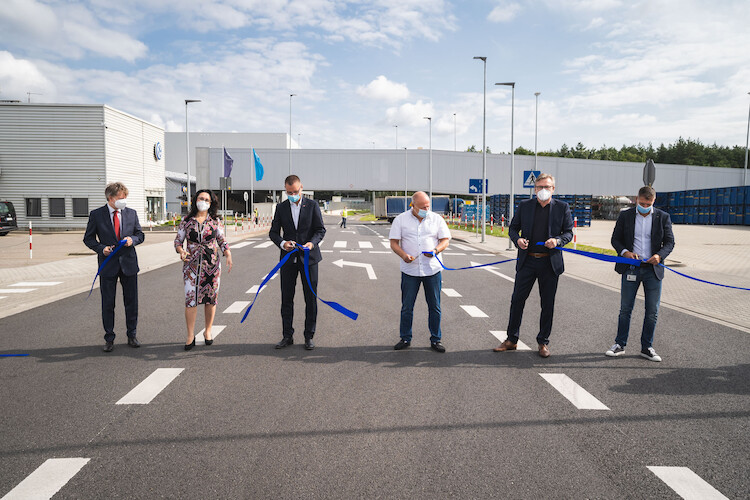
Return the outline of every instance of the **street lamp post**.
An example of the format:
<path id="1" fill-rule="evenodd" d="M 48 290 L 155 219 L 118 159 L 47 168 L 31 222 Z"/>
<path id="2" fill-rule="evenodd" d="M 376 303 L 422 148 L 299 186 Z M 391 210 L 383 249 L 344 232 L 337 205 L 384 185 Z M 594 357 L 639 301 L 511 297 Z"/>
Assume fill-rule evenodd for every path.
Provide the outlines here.
<path id="1" fill-rule="evenodd" d="M 487 182 L 486 153 L 486 60 L 487 58 L 483 56 L 475 56 L 474 59 L 479 59 L 483 61 L 484 70 L 483 81 L 483 147 L 481 192 L 482 192 L 482 199 L 480 211 L 481 225 L 481 242 L 485 243 L 486 225 L 486 186 Z"/>
<path id="2" fill-rule="evenodd" d="M 404 148 L 405 154 L 404 158 L 405 162 L 405 182 L 404 186 L 405 190 L 405 206 L 408 210 L 408 150 L 405 146 Z"/>
<path id="3" fill-rule="evenodd" d="M 456 113 L 453 113 L 454 119 L 454 152 L 457 151 L 457 128 Z"/>
<path id="4" fill-rule="evenodd" d="M 191 193 L 190 170 L 190 158 L 189 139 L 188 116 L 188 104 L 193 103 L 201 102 L 201 100 L 189 99 L 184 99 L 186 111 L 185 109 L 186 127 L 185 126 L 186 135 L 186 142 L 187 164 L 187 209 L 189 213 L 191 203 Z"/>
<path id="5" fill-rule="evenodd" d="M 395 139 L 396 149 L 398 149 L 398 125 L 394 125 L 395 131 Z"/>
<path id="6" fill-rule="evenodd" d="M 750 107 L 749 107 L 747 132 L 746 139 L 746 149 L 744 167 L 743 182 L 743 186 L 748 184 L 747 183 L 748 157 L 748 148 L 750 141 Z M 750 92 L 747 93 L 750 95 Z"/>
<path id="7" fill-rule="evenodd" d="M 301 149 L 301 133 L 298 133 L 298 145 Z"/>
<path id="8" fill-rule="evenodd" d="M 288 175 L 291 175 L 292 172 L 291 167 L 291 159 L 292 137 L 292 97 L 296 96 L 296 94 L 290 94 L 289 115 L 289 148 L 288 171 Z"/>
<path id="9" fill-rule="evenodd" d="M 534 92 L 535 98 L 535 158 L 534 171 L 538 171 L 537 163 L 538 159 L 537 149 L 538 127 L 538 98 L 541 92 Z M 530 199 L 533 194 L 533 188 L 530 188 Z"/>
<path id="10" fill-rule="evenodd" d="M 512 90 L 511 135 L 511 158 L 510 181 L 509 208 L 509 226 L 514 214 L 514 96 L 515 82 L 505 82 L 503 83 L 497 83 L 494 85 L 510 86 Z M 512 241 L 509 237 L 509 243 L 508 250 L 513 250 L 513 245 Z"/>
<path id="11" fill-rule="evenodd" d="M 422 117 L 429 121 L 429 192 L 430 201 L 431 203 L 433 194 L 432 191 L 433 186 L 432 181 L 432 147 L 431 143 L 432 139 L 431 124 L 432 117 Z"/>

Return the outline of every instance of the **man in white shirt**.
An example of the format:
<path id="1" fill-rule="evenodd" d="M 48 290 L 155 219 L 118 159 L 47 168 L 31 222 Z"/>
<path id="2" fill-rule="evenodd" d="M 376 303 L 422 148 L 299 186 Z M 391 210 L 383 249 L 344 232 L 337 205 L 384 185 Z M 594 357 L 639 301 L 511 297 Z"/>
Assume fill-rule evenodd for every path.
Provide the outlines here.
<path id="1" fill-rule="evenodd" d="M 400 340 L 394 347 L 395 351 L 410 347 L 412 336 L 413 310 L 420 284 L 424 286 L 425 294 L 428 305 L 428 324 L 430 332 L 431 349 L 442 353 L 446 351 L 441 341 L 440 322 L 441 318 L 440 297 L 442 282 L 440 263 L 431 255 L 427 255 L 423 252 L 439 253 L 447 249 L 451 235 L 447 225 L 442 217 L 430 211 L 430 199 L 426 193 L 420 191 L 413 194 L 411 210 L 401 214 L 394 219 L 389 236 L 391 249 L 400 257 L 402 304 L 400 322 Z"/>

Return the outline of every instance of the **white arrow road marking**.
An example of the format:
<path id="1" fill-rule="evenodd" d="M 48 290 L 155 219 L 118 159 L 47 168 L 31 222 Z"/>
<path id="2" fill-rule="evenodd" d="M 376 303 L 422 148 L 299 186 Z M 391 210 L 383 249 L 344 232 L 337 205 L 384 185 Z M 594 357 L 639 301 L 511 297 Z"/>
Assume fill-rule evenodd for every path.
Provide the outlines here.
<path id="1" fill-rule="evenodd" d="M 496 275 L 502 278 L 514 283 L 515 282 L 514 278 L 512 278 L 498 271 L 493 267 L 482 267 L 484 268 L 479 268 Z M 470 265 L 473 266 L 481 265 L 481 263 L 470 261 Z"/>
<path id="2" fill-rule="evenodd" d="M 491 334 L 495 336 L 498 340 L 502 342 L 507 340 L 507 331 L 490 331 Z M 519 340 L 517 342 L 517 351 L 530 351 L 531 349 L 529 346 Z"/>
<path id="3" fill-rule="evenodd" d="M 342 259 L 340 259 L 331 263 L 341 268 L 345 265 L 349 266 L 366 268 L 368 277 L 371 281 L 377 279 L 375 273 L 371 264 L 367 263 L 361 263 L 357 262 L 345 261 Z"/>

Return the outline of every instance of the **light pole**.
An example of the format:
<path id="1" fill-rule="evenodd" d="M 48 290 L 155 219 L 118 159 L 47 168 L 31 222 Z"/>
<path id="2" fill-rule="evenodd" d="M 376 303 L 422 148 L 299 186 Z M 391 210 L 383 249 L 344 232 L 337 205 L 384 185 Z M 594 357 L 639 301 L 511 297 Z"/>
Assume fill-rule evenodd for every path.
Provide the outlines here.
<path id="1" fill-rule="evenodd" d="M 292 172 L 291 167 L 291 157 L 292 135 L 292 97 L 296 96 L 296 94 L 290 94 L 289 115 L 289 148 L 288 171 L 288 175 L 291 175 Z"/>
<path id="2" fill-rule="evenodd" d="M 432 148 L 431 143 L 432 137 L 431 128 L 431 117 L 422 117 L 429 121 L 429 192 L 430 202 L 431 204 L 433 194 L 432 191 Z"/>
<path id="3" fill-rule="evenodd" d="M 298 133 L 298 145 L 301 149 L 301 133 Z"/>
<path id="4" fill-rule="evenodd" d="M 395 137 L 396 145 L 396 149 L 398 149 L 398 125 L 394 125 L 395 131 Z"/>
<path id="5" fill-rule="evenodd" d="M 485 243 L 486 225 L 486 183 L 487 172 L 486 165 L 486 60 L 487 58 L 483 56 L 475 56 L 474 59 L 479 59 L 483 61 L 484 70 L 483 83 L 483 140 L 482 179 L 481 183 L 482 201 L 480 211 L 482 233 L 481 242 Z"/>
<path id="6" fill-rule="evenodd" d="M 509 208 L 509 226 L 514 214 L 514 141 L 513 143 L 514 135 L 514 96 L 515 82 L 506 82 L 502 83 L 497 83 L 494 85 L 510 86 L 512 90 L 511 137 L 511 158 L 510 181 Z M 509 237 L 509 243 L 508 250 L 513 250 L 513 245 L 512 241 Z"/>
<path id="7" fill-rule="evenodd" d="M 187 209 L 189 213 L 191 203 L 191 193 L 190 170 L 190 158 L 189 139 L 188 116 L 188 104 L 193 103 L 201 102 L 201 100 L 189 99 L 184 99 L 186 111 L 185 109 L 186 127 L 185 126 L 186 137 L 186 142 L 187 164 Z"/>
<path id="8" fill-rule="evenodd" d="M 405 146 L 404 148 L 405 154 L 404 158 L 405 160 L 405 182 L 404 186 L 405 190 L 405 208 L 409 209 L 408 208 L 408 150 Z"/>
<path id="9" fill-rule="evenodd" d="M 457 136 L 456 113 L 453 113 L 454 119 L 454 152 L 457 151 Z"/>
<path id="10" fill-rule="evenodd" d="M 744 167 L 743 182 L 743 186 L 748 184 L 747 183 L 748 157 L 748 147 L 750 140 L 750 107 L 749 107 L 747 132 L 746 139 L 746 149 Z M 747 93 L 750 95 L 750 92 Z"/>
<path id="11" fill-rule="evenodd" d="M 540 94 L 540 92 L 534 92 L 535 98 L 535 157 L 534 172 L 538 171 L 537 163 L 538 159 L 537 150 L 538 125 L 538 97 Z M 533 188 L 530 188 L 530 198 L 534 197 L 533 196 Z"/>

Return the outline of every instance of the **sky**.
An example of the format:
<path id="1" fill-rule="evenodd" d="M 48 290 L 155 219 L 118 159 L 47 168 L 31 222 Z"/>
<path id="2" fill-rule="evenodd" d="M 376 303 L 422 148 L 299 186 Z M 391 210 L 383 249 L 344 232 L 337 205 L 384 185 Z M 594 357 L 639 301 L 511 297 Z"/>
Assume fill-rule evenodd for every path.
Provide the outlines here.
<path id="1" fill-rule="evenodd" d="M 486 57 L 486 144 L 494 153 L 511 150 L 511 115 L 513 110 L 514 145 L 533 150 L 536 134 L 539 151 L 556 150 L 563 144 L 591 147 L 670 143 L 681 137 L 724 146 L 745 145 L 750 97 L 750 7 L 746 0 L 478 0 L 474 1 L 410 0 L 3 0 L 0 12 L 0 99 L 53 103 L 106 104 L 177 133 L 185 129 L 185 99 L 201 99 L 189 108 L 190 132 L 289 132 L 291 95 L 292 136 L 302 148 L 429 148 L 450 150 L 482 145 L 484 63 L 474 56 Z M 515 82 L 515 97 L 510 86 L 496 86 L 497 82 Z"/>

